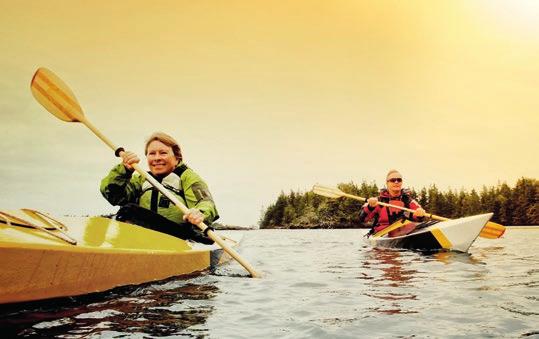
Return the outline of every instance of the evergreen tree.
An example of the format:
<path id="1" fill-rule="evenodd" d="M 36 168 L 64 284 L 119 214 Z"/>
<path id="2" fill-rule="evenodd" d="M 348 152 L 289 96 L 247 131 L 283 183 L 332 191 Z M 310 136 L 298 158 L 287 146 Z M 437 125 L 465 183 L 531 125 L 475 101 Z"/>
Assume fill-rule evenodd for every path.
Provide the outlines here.
<path id="1" fill-rule="evenodd" d="M 458 198 L 457 194 L 450 189 L 446 194 L 445 197 L 446 209 L 444 212 L 444 216 L 448 217 L 449 218 L 455 218 L 459 216 L 456 214 L 455 206 L 458 206 Z"/>
<path id="2" fill-rule="evenodd" d="M 480 198 L 476 191 L 473 188 L 472 190 L 465 198 L 462 212 L 463 212 L 462 216 L 467 216 L 476 214 L 481 213 L 481 207 Z"/>
<path id="3" fill-rule="evenodd" d="M 424 208 L 426 208 L 427 207 L 429 202 L 428 199 L 428 194 L 426 188 L 423 187 L 420 192 L 417 199 L 418 203 Z"/>
<path id="4" fill-rule="evenodd" d="M 511 202 L 512 194 L 510 187 L 505 183 L 504 183 L 499 186 L 497 193 L 496 200 L 499 204 L 499 215 L 496 221 L 502 224 L 506 225 L 511 224 L 512 220 L 512 206 Z"/>
<path id="5" fill-rule="evenodd" d="M 274 211 L 272 218 L 270 221 L 270 225 L 275 227 L 276 226 L 285 226 L 283 225 L 284 217 L 284 211 L 287 205 L 287 201 L 288 199 L 282 190 L 275 204 Z"/>
<path id="6" fill-rule="evenodd" d="M 437 187 L 433 183 L 429 188 L 427 192 L 428 196 L 428 201 L 427 206 L 423 208 L 433 214 L 438 214 L 439 212 L 438 211 L 440 207 L 439 202 L 439 196 Z"/>
<path id="7" fill-rule="evenodd" d="M 520 178 L 513 190 L 505 183 L 500 184 L 496 187 L 489 187 L 484 186 L 479 194 L 473 188 L 469 193 L 463 189 L 458 192 L 450 189 L 445 192 L 440 191 L 434 184 L 427 188 L 423 187 L 418 193 L 411 187 L 411 193 L 427 212 L 450 218 L 455 218 L 487 212 L 495 213 L 492 220 L 505 225 L 539 225 L 539 181 L 535 179 Z M 287 195 L 281 192 L 274 204 L 270 204 L 263 212 L 259 222 L 261 228 L 289 227 L 322 227 L 326 228 L 357 227 L 359 215 L 363 203 L 353 199 L 331 199 L 317 195 L 312 192 L 304 193 L 292 191 Z M 364 180 L 359 187 L 353 182 L 339 184 L 338 188 L 347 193 L 366 198 L 378 196 L 379 190 L 375 183 L 368 184 Z"/>
<path id="8" fill-rule="evenodd" d="M 531 179 L 522 178 L 518 180 L 513 192 L 514 209 L 513 212 L 512 224 L 517 225 L 524 225 L 528 224 L 528 214 L 531 209 L 533 213 L 533 209 L 532 207 L 536 201 L 536 184 L 534 185 L 535 180 Z"/>

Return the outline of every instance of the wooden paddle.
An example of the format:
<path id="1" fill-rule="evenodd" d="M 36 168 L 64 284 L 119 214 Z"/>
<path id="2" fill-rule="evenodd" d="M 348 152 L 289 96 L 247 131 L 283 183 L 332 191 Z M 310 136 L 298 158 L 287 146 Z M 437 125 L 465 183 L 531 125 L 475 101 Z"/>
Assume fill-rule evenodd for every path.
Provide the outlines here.
<path id="1" fill-rule="evenodd" d="M 314 186 L 312 191 L 316 194 L 330 198 L 339 198 L 344 197 L 353 199 L 358 200 L 364 202 L 368 200 L 365 198 L 349 194 L 346 193 L 337 188 L 328 187 L 317 184 Z M 480 237 L 491 239 L 495 239 L 501 237 L 504 233 L 506 228 L 502 225 L 489 221 L 483 228 L 480 233 Z M 378 205 L 385 206 L 395 208 L 410 212 L 415 212 L 414 210 L 404 207 L 390 204 L 378 201 Z M 432 219 L 436 220 L 445 221 L 451 219 L 427 213 L 426 212 L 425 216 Z"/>
<path id="2" fill-rule="evenodd" d="M 80 122 L 90 129 L 93 133 L 114 151 L 118 157 L 123 154 L 123 149 L 117 147 L 94 126 L 90 122 L 84 115 L 82 109 L 73 93 L 65 83 L 51 71 L 45 68 L 39 68 L 34 75 L 31 82 L 31 89 L 32 93 L 38 102 L 48 111 L 60 119 L 67 122 Z M 252 277 L 261 277 L 249 263 L 245 260 L 232 248 L 227 245 L 225 241 L 211 230 L 202 222 L 197 225 L 204 232 L 225 251 L 246 269 L 250 273 Z M 184 213 L 188 213 L 188 208 L 166 189 L 161 184 L 145 171 L 138 164 L 134 164 L 133 168 L 164 195 L 174 203 Z"/>

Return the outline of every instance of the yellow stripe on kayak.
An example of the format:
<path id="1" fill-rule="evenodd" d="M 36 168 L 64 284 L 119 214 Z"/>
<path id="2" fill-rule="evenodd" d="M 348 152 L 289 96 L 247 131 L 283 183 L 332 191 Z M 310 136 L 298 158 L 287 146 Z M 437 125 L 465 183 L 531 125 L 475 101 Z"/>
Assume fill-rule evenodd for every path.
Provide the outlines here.
<path id="1" fill-rule="evenodd" d="M 452 246 L 451 242 L 446 237 L 441 230 L 436 228 L 437 229 L 432 229 L 431 232 L 442 247 L 442 248 L 446 249 L 450 249 Z"/>

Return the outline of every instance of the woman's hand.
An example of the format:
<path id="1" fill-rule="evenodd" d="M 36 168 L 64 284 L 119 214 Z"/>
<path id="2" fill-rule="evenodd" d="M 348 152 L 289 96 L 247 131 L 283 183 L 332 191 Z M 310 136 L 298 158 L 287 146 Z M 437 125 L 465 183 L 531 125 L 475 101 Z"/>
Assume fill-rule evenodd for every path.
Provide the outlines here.
<path id="1" fill-rule="evenodd" d="M 132 165 L 140 162 L 140 160 L 136 154 L 132 152 L 128 151 L 124 151 L 121 156 L 123 161 L 123 164 L 128 170 L 133 171 L 134 169 Z"/>
<path id="2" fill-rule="evenodd" d="M 204 221 L 204 216 L 198 209 L 194 208 L 190 209 L 189 209 L 187 213 L 183 215 L 183 220 L 195 225 L 197 225 Z"/>

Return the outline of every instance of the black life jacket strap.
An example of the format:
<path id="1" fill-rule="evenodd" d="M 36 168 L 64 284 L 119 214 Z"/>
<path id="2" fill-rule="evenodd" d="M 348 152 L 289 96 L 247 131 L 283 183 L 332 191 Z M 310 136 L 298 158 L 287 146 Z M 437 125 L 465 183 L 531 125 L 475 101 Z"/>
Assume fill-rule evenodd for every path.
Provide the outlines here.
<path id="1" fill-rule="evenodd" d="M 401 197 L 401 199 L 403 202 L 406 208 L 410 208 L 410 202 L 412 201 L 412 197 L 409 195 L 405 193 L 403 193 Z"/>
<path id="2" fill-rule="evenodd" d="M 189 168 L 184 164 L 183 164 L 180 166 L 175 168 L 173 171 L 176 174 L 181 178 L 182 174 Z"/>
<path id="3" fill-rule="evenodd" d="M 157 188 L 153 187 L 150 189 L 152 190 L 151 197 L 151 203 L 150 207 L 151 211 L 156 212 L 157 214 L 158 204 L 158 198 L 159 192 Z"/>
<path id="4" fill-rule="evenodd" d="M 183 182 L 181 178 L 183 173 L 189 168 L 184 164 L 180 165 L 180 166 L 175 168 L 173 172 L 180 178 L 180 183 L 181 185 L 180 190 L 178 193 L 187 204 L 186 196 L 185 198 L 185 192 L 183 188 Z"/>
<path id="5" fill-rule="evenodd" d="M 148 188 L 143 191 L 139 197 L 146 192 L 146 191 L 151 190 L 150 206 L 150 210 L 157 213 L 158 205 L 158 198 L 159 192 L 157 188 L 152 185 Z M 155 176 L 151 173 L 151 171 L 146 172 L 161 184 L 162 179 L 159 178 Z"/>

